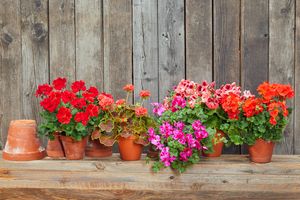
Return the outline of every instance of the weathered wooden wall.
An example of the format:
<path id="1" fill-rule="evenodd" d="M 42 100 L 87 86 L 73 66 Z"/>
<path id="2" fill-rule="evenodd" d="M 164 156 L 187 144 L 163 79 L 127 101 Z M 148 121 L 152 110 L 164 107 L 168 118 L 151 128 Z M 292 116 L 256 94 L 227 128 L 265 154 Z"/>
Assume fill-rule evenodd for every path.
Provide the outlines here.
<path id="1" fill-rule="evenodd" d="M 169 89 L 182 79 L 187 78 L 197 81 L 208 80 L 215 80 L 218 85 L 227 82 L 235 81 L 247 89 L 254 91 L 258 84 L 266 80 L 292 84 L 296 91 L 296 98 L 290 103 L 296 107 L 286 132 L 284 141 L 276 146 L 276 154 L 300 154 L 300 36 L 300 3 L 296 0 L 88 0 L 0 0 L 0 70 L 1 74 L 0 85 L 0 128 L 2 141 L 6 140 L 7 128 L 10 120 L 20 118 L 38 118 L 39 106 L 34 94 L 37 84 L 49 82 L 58 76 L 66 76 L 71 80 L 84 79 L 90 84 L 95 84 L 100 88 L 119 97 L 123 96 L 121 88 L 125 83 L 135 83 L 137 90 L 148 89 L 152 92 L 151 101 L 158 101 L 163 99 Z M 225 150 L 230 153 L 242 153 L 244 148 L 232 148 Z M 134 93 L 134 100 L 138 100 L 138 93 Z"/>

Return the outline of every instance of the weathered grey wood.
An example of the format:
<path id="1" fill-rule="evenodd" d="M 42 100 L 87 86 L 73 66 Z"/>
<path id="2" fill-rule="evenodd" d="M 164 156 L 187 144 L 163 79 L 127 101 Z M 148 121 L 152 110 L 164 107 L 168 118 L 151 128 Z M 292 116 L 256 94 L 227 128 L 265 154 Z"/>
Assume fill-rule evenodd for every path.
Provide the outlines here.
<path id="1" fill-rule="evenodd" d="M 35 119 L 39 123 L 41 119 L 39 115 L 41 109 L 39 105 L 39 101 L 34 95 L 37 88 L 37 85 L 49 82 L 49 74 L 48 51 L 48 0 L 31 0 L 29 1 L 21 1 L 22 27 L 22 85 L 23 89 L 22 90 L 22 117 L 26 119 Z"/>
<path id="2" fill-rule="evenodd" d="M 149 111 L 152 110 L 152 105 L 151 107 L 150 102 L 158 102 L 158 53 L 157 20 L 157 0 L 150 1 L 146 0 L 133 0 L 133 71 L 134 83 L 136 91 L 134 94 L 135 102 L 140 102 L 139 91 L 145 89 L 150 90 L 151 96 L 149 100 L 145 102 L 145 106 Z"/>
<path id="3" fill-rule="evenodd" d="M 180 80 L 185 78 L 185 51 L 184 42 L 185 38 L 184 27 L 184 1 L 182 0 L 172 1 L 174 0 L 158 0 L 158 26 L 159 48 L 159 99 L 162 100 L 167 94 L 168 90 L 172 90 L 173 86 L 177 85 Z"/>
<path id="4" fill-rule="evenodd" d="M 83 0 L 75 0 L 75 6 L 76 32 L 76 78 L 77 80 L 81 79 L 86 81 L 87 85 L 95 85 L 99 89 L 103 90 L 103 41 L 102 32 L 103 28 L 102 23 L 102 1 L 100 0 L 87 1 Z"/>
<path id="5" fill-rule="evenodd" d="M 58 77 L 66 77 L 70 81 L 75 81 L 75 31 L 74 8 L 75 10 L 74 0 L 49 0 L 49 37 L 50 67 L 50 81 Z"/>
<path id="6" fill-rule="evenodd" d="M 214 2 L 214 61 L 214 79 L 218 86 L 225 83 L 236 82 L 238 85 L 240 82 L 240 53 L 239 49 L 240 41 L 240 0 L 219 0 Z M 224 152 L 227 153 L 239 153 L 241 149 L 237 146 L 233 146 L 235 147 L 226 148 Z"/>
<path id="7" fill-rule="evenodd" d="M 0 189 L 1 197 L 5 197 L 5 199 L 20 199 L 20 197 L 31 199 L 37 199 L 41 197 L 45 199 L 66 198 L 79 199 L 88 197 L 92 197 L 104 199 L 129 198 L 134 199 L 169 199 L 170 195 L 175 194 L 174 199 L 212 199 L 233 199 L 237 198 L 250 199 L 260 198 L 267 199 L 297 199 L 300 194 L 300 156 L 273 156 L 273 163 L 263 164 L 254 164 L 249 162 L 246 156 L 235 156 L 229 155 L 214 159 L 205 158 L 200 162 L 187 170 L 183 175 L 174 174 L 171 170 L 164 170 L 158 173 L 152 173 L 149 165 L 145 164 L 145 160 L 127 162 L 121 161 L 118 155 L 114 155 L 113 157 L 99 160 L 81 160 L 77 161 L 53 160 L 45 160 L 26 162 L 20 162 L 4 161 L 0 158 Z"/>
<path id="8" fill-rule="evenodd" d="M 186 11 L 186 68 L 186 78 L 194 81 L 201 82 L 204 80 L 211 81 L 213 73 L 213 60 L 212 53 L 213 55 L 212 42 L 213 42 L 212 38 L 213 34 L 212 29 L 213 29 L 212 24 L 213 15 L 212 14 L 212 0 L 206 0 L 202 1 L 196 0 L 187 0 L 185 5 Z"/>
<path id="9" fill-rule="evenodd" d="M 22 70 L 21 33 L 21 23 L 20 2 L 17 0 L 5 0 L 1 1 L 0 12 L 0 93 L 1 91 L 0 100 L 0 133 L 2 140 L 4 146 L 6 140 L 9 123 L 12 119 L 17 119 L 22 117 Z"/>
<path id="10" fill-rule="evenodd" d="M 121 1 L 117 0 L 103 0 L 104 16 L 104 73 L 104 87 L 105 91 L 113 94 L 116 99 L 121 98 L 125 98 L 126 96 L 125 92 L 122 89 L 125 84 L 132 84 L 132 36 L 132 7 L 131 0 L 125 0 Z"/>
<path id="11" fill-rule="evenodd" d="M 295 40 L 295 83 L 294 87 L 295 93 L 294 104 L 294 108 L 293 112 L 295 113 L 294 124 L 294 153 L 296 154 L 300 154 L 300 3 L 296 3 L 296 16 L 295 23 L 296 21 L 295 27 L 296 25 Z"/>
<path id="12" fill-rule="evenodd" d="M 269 25 L 270 36 L 269 49 L 269 78 L 270 82 L 284 83 L 294 85 L 294 36 L 295 4 L 294 0 L 284 0 L 280 1 L 274 0 L 269 0 L 269 16 L 270 20 Z M 293 154 L 294 150 L 294 133 L 293 128 L 294 114 L 292 114 L 290 118 L 290 122 L 285 132 L 284 131 L 285 136 L 283 142 L 277 144 L 275 151 L 278 154 Z M 290 102 L 289 105 L 293 105 L 293 101 Z"/>
<path id="13" fill-rule="evenodd" d="M 243 0 L 241 3 L 241 80 L 242 88 L 245 89 L 250 90 L 253 94 L 257 94 L 256 90 L 257 86 L 263 82 L 268 80 L 268 58 L 269 36 L 269 14 L 268 12 L 269 8 L 268 1 L 253 0 L 251 1 Z M 247 147 L 242 146 L 242 153 L 247 153 Z"/>

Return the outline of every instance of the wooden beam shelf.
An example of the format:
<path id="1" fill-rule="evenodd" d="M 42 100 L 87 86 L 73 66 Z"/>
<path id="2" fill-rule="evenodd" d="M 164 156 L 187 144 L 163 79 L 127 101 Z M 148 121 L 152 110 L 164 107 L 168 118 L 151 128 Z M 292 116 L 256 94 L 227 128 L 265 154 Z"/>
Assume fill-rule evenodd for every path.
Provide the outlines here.
<path id="1" fill-rule="evenodd" d="M 265 164 L 257 164 L 249 162 L 247 156 L 241 155 L 223 155 L 219 158 L 203 158 L 200 163 L 195 165 L 187 170 L 184 174 L 176 174 L 170 170 L 166 169 L 158 173 L 151 172 L 151 164 L 146 164 L 145 160 L 124 162 L 120 160 L 119 156 L 116 154 L 109 158 L 95 160 L 87 158 L 84 160 L 74 161 L 45 159 L 36 161 L 26 161 L 19 162 L 2 160 L 2 155 L 0 151 L 0 199 L 29 199 L 33 200 L 38 199 L 113 199 L 229 199 L 300 199 L 300 155 L 274 155 L 272 163 Z"/>

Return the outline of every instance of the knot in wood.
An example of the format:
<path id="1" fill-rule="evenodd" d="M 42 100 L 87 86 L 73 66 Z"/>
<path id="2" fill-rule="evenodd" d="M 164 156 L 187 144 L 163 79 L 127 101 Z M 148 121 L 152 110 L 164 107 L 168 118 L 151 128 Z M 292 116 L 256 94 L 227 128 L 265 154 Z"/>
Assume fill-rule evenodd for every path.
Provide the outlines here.
<path id="1" fill-rule="evenodd" d="M 13 39 L 11 35 L 7 33 L 4 33 L 1 39 L 3 43 L 7 45 L 8 46 L 11 42 L 12 44 Z"/>
<path id="2" fill-rule="evenodd" d="M 105 167 L 101 162 L 97 162 L 94 164 L 98 170 L 104 170 L 105 168 Z"/>
<path id="3" fill-rule="evenodd" d="M 35 23 L 34 25 L 33 23 L 32 32 L 33 36 L 36 41 L 40 42 L 44 41 L 47 35 L 47 32 L 42 23 Z"/>

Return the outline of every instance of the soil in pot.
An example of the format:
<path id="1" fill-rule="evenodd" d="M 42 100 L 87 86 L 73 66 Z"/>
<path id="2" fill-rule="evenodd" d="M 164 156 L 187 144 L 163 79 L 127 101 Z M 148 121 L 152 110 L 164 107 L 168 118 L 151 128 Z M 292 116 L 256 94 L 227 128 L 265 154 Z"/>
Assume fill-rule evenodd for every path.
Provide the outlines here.
<path id="1" fill-rule="evenodd" d="M 53 134 L 54 136 L 54 140 L 50 140 L 49 138 L 46 150 L 48 156 L 54 158 L 61 158 L 65 157 L 65 156 L 61 140 L 60 139 L 59 133 L 55 133 Z"/>
<path id="2" fill-rule="evenodd" d="M 212 141 L 214 145 L 213 145 L 213 148 L 214 152 L 212 153 L 205 153 L 203 150 L 203 156 L 208 157 L 219 157 L 221 156 L 224 144 L 223 142 L 219 142 L 219 140 L 223 137 L 225 136 L 224 132 L 218 130 L 215 136 Z M 215 144 L 214 144 L 215 142 L 216 141 L 219 143 Z"/>
<path id="3" fill-rule="evenodd" d="M 85 153 L 85 149 L 87 141 L 87 137 L 82 138 L 82 140 L 78 141 L 77 141 L 70 137 L 66 136 L 60 136 L 63 146 L 65 154 L 67 160 L 80 160 L 84 158 Z"/>
<path id="4" fill-rule="evenodd" d="M 89 139 L 88 143 L 85 150 L 85 155 L 88 157 L 92 157 L 99 158 L 112 156 L 112 147 L 109 147 L 102 144 L 100 142 L 97 138 L 96 140 Z"/>
<path id="5" fill-rule="evenodd" d="M 45 149 L 41 145 L 40 141 L 37 136 L 36 129 L 36 120 L 15 120 L 10 122 L 9 130 L 8 131 L 8 135 L 5 147 L 3 151 L 3 159 L 8 160 L 20 161 L 35 160 L 42 159 L 46 156 Z"/>
<path id="6" fill-rule="evenodd" d="M 120 154 L 122 160 L 129 161 L 140 160 L 143 148 L 143 145 L 139 144 L 137 144 L 134 142 L 136 138 L 135 136 L 130 136 L 126 138 L 123 137 L 119 137 L 118 143 Z"/>
<path id="7" fill-rule="evenodd" d="M 262 140 L 264 139 L 257 139 L 254 145 L 252 145 L 248 146 L 248 147 L 250 158 L 251 161 L 257 163 L 266 163 L 271 162 L 274 146 L 275 145 L 273 142 Z"/>

